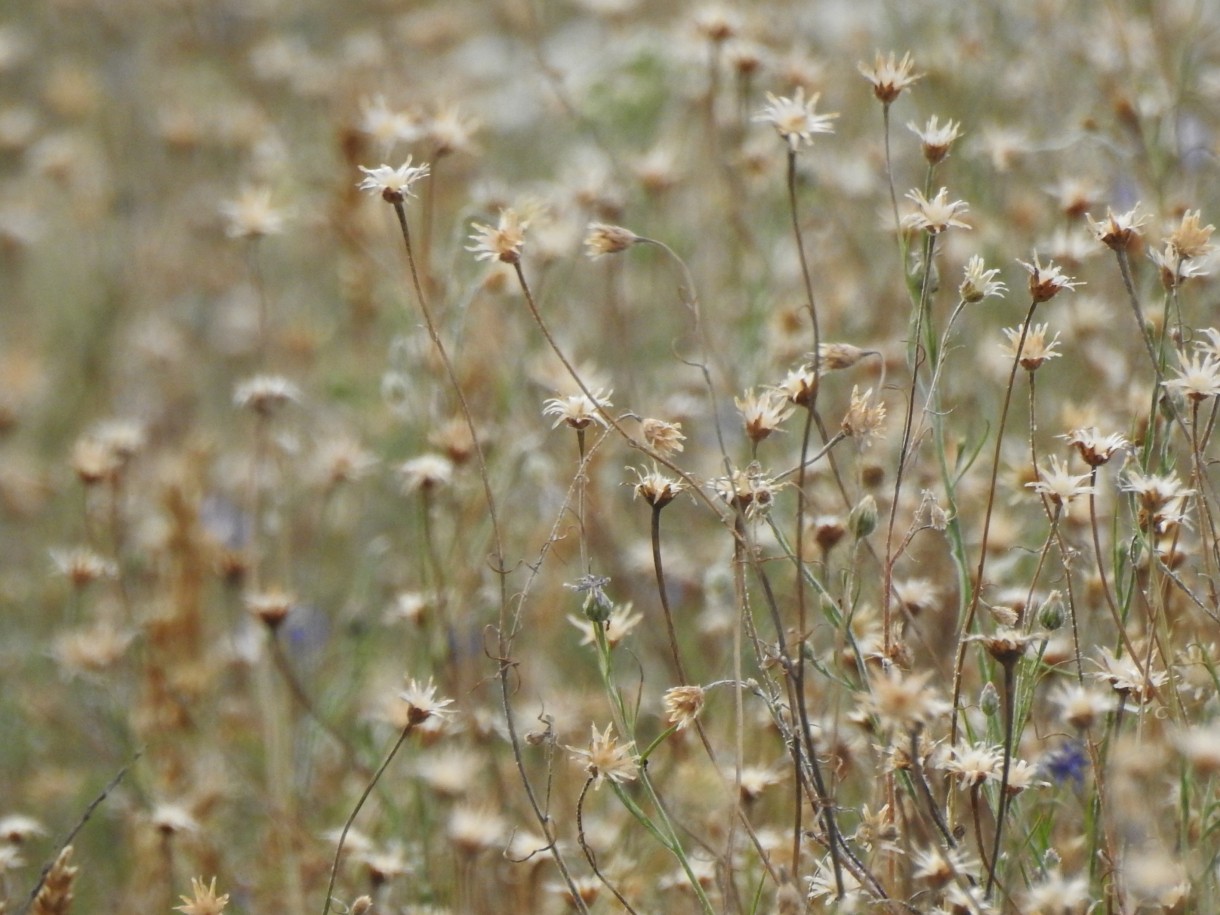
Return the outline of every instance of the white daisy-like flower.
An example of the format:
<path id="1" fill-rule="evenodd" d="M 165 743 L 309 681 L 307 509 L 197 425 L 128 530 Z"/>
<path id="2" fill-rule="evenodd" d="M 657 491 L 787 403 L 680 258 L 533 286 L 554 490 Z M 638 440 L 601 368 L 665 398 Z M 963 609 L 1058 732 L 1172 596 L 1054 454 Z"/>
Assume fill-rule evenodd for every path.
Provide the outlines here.
<path id="1" fill-rule="evenodd" d="M 360 165 L 360 169 L 366 176 L 358 185 L 359 189 L 381 196 L 386 202 L 400 204 L 409 196 L 415 196 L 412 186 L 430 173 L 428 164 L 412 165 L 412 157 L 408 156 L 405 162 L 397 168 L 384 164 L 372 169 Z"/>
<path id="2" fill-rule="evenodd" d="M 770 123 L 793 152 L 797 151 L 803 145 L 812 145 L 813 134 L 834 132 L 831 123 L 838 113 L 819 114 L 814 110 L 821 94 L 815 93 L 806 100 L 803 87 L 798 87 L 794 96 L 786 97 L 767 93 L 767 104 L 753 120 Z"/>

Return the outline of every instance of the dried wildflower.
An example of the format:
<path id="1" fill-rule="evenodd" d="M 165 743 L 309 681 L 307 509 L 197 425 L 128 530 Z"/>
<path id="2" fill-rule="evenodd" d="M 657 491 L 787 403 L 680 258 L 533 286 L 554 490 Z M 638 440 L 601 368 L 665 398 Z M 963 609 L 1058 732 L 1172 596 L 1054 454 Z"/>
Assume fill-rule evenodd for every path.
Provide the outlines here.
<path id="1" fill-rule="evenodd" d="M 1174 738 L 1174 743 L 1181 755 L 1199 775 L 1205 778 L 1220 772 L 1220 724 L 1214 721 L 1205 726 L 1187 728 L 1179 731 Z"/>
<path id="2" fill-rule="evenodd" d="M 397 168 L 384 164 L 372 169 L 362 166 L 358 167 L 366 176 L 358 185 L 359 189 L 381 196 L 384 201 L 393 204 L 402 204 L 408 196 L 414 196 L 413 185 L 429 174 L 429 167 L 426 163 L 418 166 L 412 166 L 412 157 L 408 156 L 405 162 Z"/>
<path id="3" fill-rule="evenodd" d="M 1194 491 L 1186 489 L 1173 474 L 1156 475 L 1130 471 L 1122 484 L 1122 490 L 1135 494 L 1138 514 L 1138 523 L 1142 529 L 1152 529 L 1161 533 L 1186 522 L 1187 501 Z"/>
<path id="4" fill-rule="evenodd" d="M 1029 372 L 1035 371 L 1048 360 L 1063 355 L 1056 350 L 1059 339 L 1058 333 L 1047 343 L 1046 336 L 1048 325 L 1044 323 L 1030 326 L 1019 354 L 1016 349 L 1021 338 L 1021 328 L 1004 328 L 1003 332 L 1008 339 L 1008 344 L 1001 344 L 1002 352 L 1011 359 L 1017 359 L 1022 367 Z"/>
<path id="5" fill-rule="evenodd" d="M 679 731 L 684 730 L 696 720 L 703 708 L 705 699 L 704 690 L 698 686 L 678 686 L 665 691 L 663 702 L 667 721 Z"/>
<path id="6" fill-rule="evenodd" d="M 745 432 L 750 441 L 756 444 L 780 429 L 781 425 L 792 415 L 793 406 L 787 403 L 772 390 L 767 390 L 757 396 L 753 390 L 748 390 L 743 397 L 733 399 L 736 405 L 743 422 Z"/>
<path id="7" fill-rule="evenodd" d="M 1003 758 L 1002 748 L 980 743 L 970 745 L 960 744 L 947 750 L 945 758 L 939 767 L 965 787 L 975 788 L 988 780 L 1000 781 Z"/>
<path id="8" fill-rule="evenodd" d="M 1207 257 L 1216 249 L 1209 241 L 1215 227 L 1211 225 L 1200 227 L 1200 210 L 1188 211 L 1183 214 L 1180 225 L 1171 233 L 1168 244 L 1177 258 L 1185 260 Z"/>
<path id="9" fill-rule="evenodd" d="M 271 192 L 268 187 L 244 188 L 235 199 L 221 203 L 218 209 L 225 220 L 225 234 L 231 238 L 258 238 L 282 233 L 285 220 L 285 213 L 271 206 Z"/>
<path id="10" fill-rule="evenodd" d="M 622 227 L 600 223 L 591 223 L 588 227 L 584 241 L 587 257 L 595 258 L 624 251 L 639 241 L 639 237 L 629 230 Z"/>
<path id="11" fill-rule="evenodd" d="M 915 867 L 914 878 L 937 888 L 945 887 L 960 878 L 967 878 L 976 882 L 979 875 L 978 863 L 968 856 L 961 848 L 944 850 L 934 846 L 926 849 L 913 851 L 912 860 Z M 973 905 L 963 911 L 980 911 Z"/>
<path id="12" fill-rule="evenodd" d="M 1178 377 L 1163 382 L 1165 387 L 1175 389 L 1193 403 L 1197 403 L 1220 394 L 1220 359 L 1200 350 L 1189 355 L 1179 354 Z"/>
<path id="13" fill-rule="evenodd" d="M 228 894 L 216 896 L 216 878 L 213 877 L 209 886 L 204 884 L 202 878 L 191 878 L 193 897 L 181 896 L 184 905 L 176 907 L 175 910 L 182 912 L 186 915 L 220 915 L 226 906 L 229 898 Z"/>
<path id="14" fill-rule="evenodd" d="M 477 148 L 473 137 L 482 125 L 478 118 L 463 115 L 459 105 L 451 104 L 439 108 L 426 125 L 427 136 L 432 143 L 435 157 L 438 158 L 455 153 L 474 153 Z"/>
<path id="15" fill-rule="evenodd" d="M 39 821 L 26 815 L 18 814 L 11 814 L 0 818 L 0 840 L 15 845 L 19 845 L 36 836 L 46 835 L 46 830 Z"/>
<path id="16" fill-rule="evenodd" d="M 268 629 L 275 631 L 284 621 L 293 607 L 295 598 L 287 592 L 279 588 L 271 588 L 246 594 L 244 600 L 247 611 L 264 623 Z"/>
<path id="17" fill-rule="evenodd" d="M 757 800 L 767 788 L 781 783 L 785 777 L 785 773 L 770 766 L 742 766 L 740 773 L 740 796 L 743 802 L 749 803 Z M 728 777 L 733 778 L 732 773 L 725 773 Z"/>
<path id="18" fill-rule="evenodd" d="M 452 700 L 437 698 L 435 685 L 430 677 L 426 684 L 421 684 L 413 678 L 407 678 L 406 689 L 398 695 L 408 705 L 407 722 L 413 726 L 434 718 L 442 721 L 454 711 L 445 708 L 452 704 Z"/>
<path id="19" fill-rule="evenodd" d="M 1003 298 L 1007 288 L 1003 282 L 995 281 L 995 277 L 999 274 L 998 268 L 987 269 L 982 258 L 975 254 L 969 260 L 965 269 L 963 280 L 959 287 L 959 295 L 962 301 L 971 304 L 975 304 L 989 297 Z"/>
<path id="20" fill-rule="evenodd" d="M 867 350 L 845 343 L 821 343 L 818 348 L 818 365 L 819 371 L 829 371 L 840 370 L 852 367 L 866 355 L 878 355 L 877 350 Z M 812 354 L 805 357 L 812 361 Z"/>
<path id="21" fill-rule="evenodd" d="M 411 143 L 418 140 L 423 130 L 416 118 L 407 112 L 391 109 L 388 105 L 383 95 L 377 95 L 370 99 L 362 100 L 359 128 L 363 133 L 373 138 L 386 152 L 398 142 Z"/>
<path id="22" fill-rule="evenodd" d="M 454 468 L 452 462 L 443 455 L 428 453 L 404 462 L 398 466 L 397 470 L 402 480 L 402 489 L 405 494 L 429 493 L 446 486 L 452 482 Z"/>
<path id="23" fill-rule="evenodd" d="M 459 851 L 469 855 L 474 855 L 486 850 L 499 846 L 502 842 L 505 830 L 505 822 L 501 816 L 489 807 L 458 806 L 451 814 L 447 829 L 450 840 Z"/>
<path id="24" fill-rule="evenodd" d="M 853 386 L 849 408 L 842 421 L 841 428 L 844 433 L 859 440 L 860 448 L 869 447 L 871 440 L 879 435 L 884 425 L 886 410 L 884 403 L 880 401 L 874 402 L 871 388 L 862 395 L 858 392 L 858 386 Z"/>
<path id="25" fill-rule="evenodd" d="M 118 567 L 116 563 L 104 557 L 87 547 L 78 547 L 71 549 L 51 549 L 50 555 L 56 571 L 70 582 L 75 589 L 82 589 L 99 580 L 116 578 L 118 574 Z"/>
<path id="26" fill-rule="evenodd" d="M 1117 452 L 1129 447 L 1129 443 L 1121 434 L 1115 433 L 1103 437 L 1093 428 L 1080 428 L 1060 437 L 1075 447 L 1082 460 L 1091 467 L 1101 466 L 1109 462 Z"/>
<path id="27" fill-rule="evenodd" d="M 913 123 L 907 123 L 908 128 L 920 138 L 922 151 L 925 159 L 930 165 L 936 165 L 947 157 L 953 144 L 960 136 L 960 124 L 949 119 L 944 125 L 939 125 L 937 115 L 932 115 L 923 130 Z"/>
<path id="28" fill-rule="evenodd" d="M 328 488 L 334 487 L 344 483 L 354 483 L 366 477 L 378 463 L 378 459 L 353 438 L 342 436 L 322 441 L 318 446 L 312 462 L 315 478 Z"/>
<path id="29" fill-rule="evenodd" d="M 1096 488 L 1088 482 L 1091 478 L 1091 473 L 1077 475 L 1069 472 L 1066 466 L 1061 464 L 1056 455 L 1051 455 L 1044 466 L 1037 469 L 1038 481 L 1026 484 L 1027 487 L 1048 498 L 1052 505 L 1064 509 L 1065 514 L 1071 502 L 1078 498 L 1096 494 Z"/>
<path id="30" fill-rule="evenodd" d="M 609 426 L 603 412 L 614 405 L 608 398 L 613 392 L 600 390 L 592 391 L 592 397 L 583 393 L 548 399 L 544 404 L 543 415 L 556 417 L 552 429 L 564 424 L 578 431 L 586 429 L 595 423 L 607 428 Z"/>
<path id="31" fill-rule="evenodd" d="M 927 685 L 933 674 L 932 670 L 906 675 L 896 668 L 892 668 L 872 681 L 871 691 L 864 699 L 864 708 L 869 714 L 876 715 L 884 728 L 894 728 L 905 732 L 949 711 L 950 705 L 939 696 L 935 689 Z"/>
<path id="32" fill-rule="evenodd" d="M 588 749 L 567 748 L 573 755 L 573 761 L 585 763 L 585 772 L 593 779 L 595 788 L 599 788 L 603 781 L 608 780 L 620 784 L 635 780 L 637 776 L 637 769 L 632 750 L 633 744 L 620 745 L 615 737 L 611 736 L 613 725 L 609 723 L 600 735 L 595 725 L 591 726 L 591 740 Z"/>
<path id="33" fill-rule="evenodd" d="M 749 519 L 768 512 L 774 501 L 774 495 L 780 485 L 765 476 L 755 463 L 744 470 L 735 470 L 728 476 L 714 479 L 711 484 L 717 495 L 732 507 L 742 511 Z"/>
<path id="34" fill-rule="evenodd" d="M 694 17 L 694 24 L 698 33 L 706 39 L 714 43 L 722 43 L 732 38 L 740 32 L 741 24 L 739 17 L 732 11 L 722 5 L 711 5 L 698 10 Z"/>
<path id="35" fill-rule="evenodd" d="M 1056 868 L 1045 873 L 1041 879 L 1029 886 L 1022 895 L 1020 911 L 1029 915 L 1085 915 L 1094 909 L 1094 901 L 1089 892 L 1089 882 L 1086 875 L 1078 875 L 1070 878 L 1066 877 Z"/>
<path id="36" fill-rule="evenodd" d="M 528 223 L 514 209 L 502 209 L 497 227 L 477 223 L 473 224 L 474 232 L 469 238 L 475 243 L 465 248 L 475 254 L 476 260 L 497 261 L 512 264 L 518 264 L 525 241 L 525 233 Z"/>
<path id="37" fill-rule="evenodd" d="M 287 403 L 299 402 L 301 394 L 297 386 L 283 377 L 270 375 L 259 375 L 237 384 L 234 394 L 234 403 L 237 407 L 250 410 L 264 417 L 271 415 Z"/>
<path id="38" fill-rule="evenodd" d="M 782 381 L 771 389 L 793 405 L 808 407 L 814 400 L 818 385 L 818 379 L 810 364 L 805 364 L 796 369 L 790 370 Z"/>
<path id="39" fill-rule="evenodd" d="M 914 64 L 909 52 L 905 53 L 900 61 L 892 51 L 887 58 L 878 51 L 871 67 L 862 62 L 857 63 L 860 73 L 872 84 L 875 97 L 887 106 L 897 99 L 902 92 L 908 88 L 924 74 L 913 74 Z"/>
<path id="40" fill-rule="evenodd" d="M 1094 221 L 1091 215 L 1087 216 L 1088 224 L 1096 239 L 1114 251 L 1128 251 L 1140 237 L 1139 229 L 1146 222 L 1146 217 L 1139 212 L 1139 203 L 1128 211 L 1117 215 L 1107 207 L 1107 215 L 1105 221 Z"/>
<path id="41" fill-rule="evenodd" d="M 608 645 L 612 648 L 618 645 L 643 619 L 642 613 L 634 612 L 632 602 L 623 604 L 613 605 L 603 619 L 599 620 L 571 615 L 567 617 L 568 621 L 583 633 L 582 645 L 596 644 L 597 639 L 597 627 L 602 627 Z"/>
<path id="42" fill-rule="evenodd" d="M 1163 287 L 1167 290 L 1172 290 L 1188 279 L 1206 275 L 1211 271 L 1207 263 L 1184 259 L 1174 249 L 1171 242 L 1167 241 L 1161 250 L 1151 250 L 1148 256 L 1159 269 L 1160 277 Z"/>
<path id="43" fill-rule="evenodd" d="M 1078 730 L 1086 730 L 1105 717 L 1115 706 L 1111 695 L 1075 682 L 1060 685 L 1057 691 L 1050 696 L 1050 701 L 1059 708 L 1063 721 Z"/>
<path id="44" fill-rule="evenodd" d="M 1052 299 L 1063 289 L 1072 290 L 1085 283 L 1063 275 L 1061 269 L 1051 261 L 1042 266 L 1035 251 L 1032 262 L 1017 261 L 1030 273 L 1028 287 L 1033 301 L 1040 303 Z"/>
<path id="45" fill-rule="evenodd" d="M 1002 627 L 993 634 L 969 636 L 967 640 L 980 642 L 989 655 L 1006 667 L 1016 663 L 1024 654 L 1030 644 L 1043 638 L 1041 633 L 1024 633 L 1011 627 Z"/>
<path id="46" fill-rule="evenodd" d="M 892 588 L 892 597 L 897 606 L 913 616 L 917 616 L 923 612 L 936 606 L 940 596 L 939 590 L 931 580 L 923 578 L 915 578 L 894 581 Z"/>
<path id="47" fill-rule="evenodd" d="M 940 505 L 936 496 L 931 490 L 922 490 L 921 499 L 914 518 L 916 524 L 920 527 L 941 531 L 946 530 L 952 518 L 948 512 Z"/>
<path id="48" fill-rule="evenodd" d="M 371 911 L 373 904 L 372 898 L 367 895 L 362 895 L 353 901 L 349 910 L 349 915 L 366 915 Z"/>
<path id="49" fill-rule="evenodd" d="M 200 827 L 196 818 L 186 807 L 180 804 L 165 802 L 157 805 L 149 815 L 149 820 L 156 831 L 164 836 L 198 832 Z"/>
<path id="50" fill-rule="evenodd" d="M 812 145 L 814 133 L 833 133 L 832 121 L 838 117 L 837 113 L 818 114 L 815 109 L 821 94 L 815 93 L 806 100 L 803 87 L 798 87 L 792 97 L 776 96 L 770 92 L 766 95 L 768 103 L 753 119 L 757 122 L 770 123 L 794 153 L 804 145 Z"/>
<path id="51" fill-rule="evenodd" d="M 369 847 L 352 854 L 352 858 L 364 866 L 371 884 L 378 887 L 398 877 L 411 873 L 411 867 L 406 856 L 405 850 L 400 843 L 392 843 L 383 848 Z"/>
<path id="52" fill-rule="evenodd" d="M 111 621 L 102 620 L 83 628 L 67 630 L 57 635 L 54 641 L 52 652 L 56 662 L 68 672 L 100 672 L 108 669 L 122 657 L 134 639 L 134 633 L 119 628 Z"/>
<path id="53" fill-rule="evenodd" d="M 1152 700 L 1158 690 L 1168 679 L 1168 674 L 1164 671 L 1155 671 L 1149 665 L 1143 673 L 1130 655 L 1119 658 L 1105 647 L 1099 647 L 1098 652 L 1101 660 L 1094 662 L 1099 669 L 1091 675 L 1099 681 L 1109 684 L 1112 689 L 1126 700 L 1133 699 L 1138 704 L 1144 704 Z"/>
<path id="54" fill-rule="evenodd" d="M 906 228 L 925 231 L 932 235 L 937 235 L 951 227 L 970 229 L 969 225 L 955 217 L 968 211 L 968 206 L 963 200 L 949 202 L 947 188 L 942 187 L 933 199 L 929 200 L 918 190 L 909 191 L 905 196 L 916 204 L 916 211 L 903 217 L 900 223 Z"/>
<path id="55" fill-rule="evenodd" d="M 652 418 L 645 418 L 641 424 L 641 430 L 645 443 L 659 454 L 665 457 L 684 451 L 685 436 L 681 431 L 681 423 L 672 423 Z"/>
<path id="56" fill-rule="evenodd" d="M 446 797 L 459 797 L 467 793 L 478 781 L 484 770 L 484 764 L 478 755 L 465 748 L 451 747 L 444 750 L 433 752 L 416 760 L 412 772 L 432 790 Z"/>
<path id="57" fill-rule="evenodd" d="M 116 479 L 123 469 L 124 463 L 121 457 L 109 446 L 92 435 L 86 435 L 77 439 L 73 446 L 71 458 L 71 465 L 81 482 L 87 486 L 91 486 Z"/>
<path id="58" fill-rule="evenodd" d="M 667 506 L 687 486 L 684 482 L 663 475 L 654 467 L 650 472 L 643 472 L 636 468 L 631 468 L 638 478 L 633 488 L 635 496 L 642 498 L 651 506 L 658 509 Z"/>

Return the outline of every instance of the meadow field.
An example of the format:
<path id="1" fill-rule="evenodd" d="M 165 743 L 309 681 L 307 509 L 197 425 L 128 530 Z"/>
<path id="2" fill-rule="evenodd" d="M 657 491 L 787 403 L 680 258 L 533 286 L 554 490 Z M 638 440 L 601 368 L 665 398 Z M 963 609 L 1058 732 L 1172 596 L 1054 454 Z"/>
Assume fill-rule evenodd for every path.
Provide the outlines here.
<path id="1" fill-rule="evenodd" d="M 701 2 L 632 0 L 16 0 L 0 17 L 0 913 L 156 913 L 795 915 L 799 913 L 1212 913 L 1220 911 L 1220 443 L 1220 253 L 1220 6 L 1210 0 Z"/>

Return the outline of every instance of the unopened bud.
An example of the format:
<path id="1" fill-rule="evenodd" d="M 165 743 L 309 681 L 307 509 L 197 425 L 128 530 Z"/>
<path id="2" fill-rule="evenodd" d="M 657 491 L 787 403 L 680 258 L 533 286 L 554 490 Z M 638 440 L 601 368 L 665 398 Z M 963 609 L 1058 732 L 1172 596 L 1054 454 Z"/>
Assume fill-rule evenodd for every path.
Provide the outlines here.
<path id="1" fill-rule="evenodd" d="M 983 688 L 980 694 L 979 704 L 980 708 L 986 716 L 990 718 L 995 716 L 999 710 L 1000 704 L 998 692 L 994 684 L 989 680 Z"/>
<path id="2" fill-rule="evenodd" d="M 872 495 L 866 495 L 851 511 L 848 518 L 848 526 L 854 537 L 858 540 L 867 537 L 876 529 L 878 520 L 878 510 L 876 502 Z"/>
<path id="3" fill-rule="evenodd" d="M 1057 590 L 1051 592 L 1038 611 L 1038 617 L 1039 625 L 1049 632 L 1058 630 L 1063 625 L 1066 618 L 1066 612 L 1064 607 L 1061 593 Z"/>

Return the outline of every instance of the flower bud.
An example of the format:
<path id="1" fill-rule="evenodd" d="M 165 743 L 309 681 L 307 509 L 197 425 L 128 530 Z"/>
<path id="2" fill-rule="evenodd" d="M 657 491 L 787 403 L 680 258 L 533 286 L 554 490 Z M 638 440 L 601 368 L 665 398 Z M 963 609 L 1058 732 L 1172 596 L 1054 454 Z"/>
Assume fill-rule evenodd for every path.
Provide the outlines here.
<path id="1" fill-rule="evenodd" d="M 979 704 L 980 708 L 987 717 L 992 718 L 998 713 L 1000 705 L 998 692 L 994 684 L 989 680 L 983 688 L 980 694 Z"/>
<path id="2" fill-rule="evenodd" d="M 1039 609 L 1038 616 L 1039 625 L 1049 632 L 1057 631 L 1062 626 L 1066 618 L 1066 613 L 1060 592 L 1056 590 L 1050 594 Z"/>
<path id="3" fill-rule="evenodd" d="M 867 537 L 876 529 L 878 521 L 878 510 L 876 502 L 872 495 L 866 495 L 851 511 L 848 518 L 848 526 L 854 537 L 858 540 Z"/>

